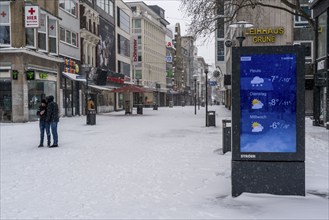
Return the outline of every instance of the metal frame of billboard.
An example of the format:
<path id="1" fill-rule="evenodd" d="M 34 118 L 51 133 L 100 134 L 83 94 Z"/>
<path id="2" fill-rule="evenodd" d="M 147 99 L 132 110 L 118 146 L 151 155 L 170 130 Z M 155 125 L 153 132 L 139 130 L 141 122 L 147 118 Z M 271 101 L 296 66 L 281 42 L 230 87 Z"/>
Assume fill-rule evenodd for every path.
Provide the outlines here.
<path id="1" fill-rule="evenodd" d="M 305 59 L 303 47 L 299 45 L 295 45 L 293 46 L 277 46 L 255 47 L 241 47 L 233 48 L 232 71 L 232 102 L 233 106 L 232 111 L 232 160 L 236 161 L 305 161 L 305 87 L 305 76 L 304 71 Z M 240 57 L 247 55 L 264 55 L 266 54 L 270 55 L 275 54 L 296 54 L 296 152 L 241 152 L 240 144 L 241 126 L 240 128 L 241 118 L 241 111 L 240 104 L 241 106 L 240 87 Z"/>

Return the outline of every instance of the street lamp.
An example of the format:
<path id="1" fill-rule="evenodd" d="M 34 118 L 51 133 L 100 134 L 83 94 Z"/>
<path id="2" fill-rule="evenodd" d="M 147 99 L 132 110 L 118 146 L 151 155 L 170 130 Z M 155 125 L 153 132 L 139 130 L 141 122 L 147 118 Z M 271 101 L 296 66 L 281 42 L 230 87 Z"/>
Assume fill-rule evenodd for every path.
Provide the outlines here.
<path id="1" fill-rule="evenodd" d="M 86 74 L 86 83 L 85 100 L 85 104 L 86 120 L 87 125 L 88 123 L 88 105 L 89 89 L 89 83 L 88 85 L 89 79 L 89 73 L 91 70 L 92 66 L 89 64 L 83 64 L 82 66 L 81 64 L 82 70 L 82 72 Z"/>
<path id="2" fill-rule="evenodd" d="M 197 97 L 197 86 L 196 88 L 197 84 L 197 79 L 198 75 L 194 74 L 193 76 L 194 80 L 194 105 L 195 109 L 194 113 L 196 116 L 197 111 L 196 107 Z"/>
<path id="3" fill-rule="evenodd" d="M 200 81 L 198 78 L 197 83 L 197 89 L 198 91 L 197 96 L 198 106 L 198 110 L 200 110 L 200 95 L 199 97 L 200 93 L 199 95 L 200 91 Z"/>
<path id="4" fill-rule="evenodd" d="M 244 33 L 242 32 L 244 32 L 244 28 L 249 28 L 255 26 L 251 23 L 246 21 L 239 21 L 230 25 L 228 26 L 232 28 L 236 28 L 240 29 L 241 33 L 241 35 L 236 37 L 236 38 L 239 42 L 239 46 L 242 47 L 242 44 L 245 39 Z"/>
<path id="5" fill-rule="evenodd" d="M 206 118 L 205 116 L 206 122 L 206 127 L 208 127 L 208 69 L 204 69 L 206 70 L 204 71 L 206 76 L 205 81 L 205 97 L 206 95 L 205 100 L 205 106 L 206 108 L 205 107 L 206 111 L 205 109 L 206 113 Z"/>

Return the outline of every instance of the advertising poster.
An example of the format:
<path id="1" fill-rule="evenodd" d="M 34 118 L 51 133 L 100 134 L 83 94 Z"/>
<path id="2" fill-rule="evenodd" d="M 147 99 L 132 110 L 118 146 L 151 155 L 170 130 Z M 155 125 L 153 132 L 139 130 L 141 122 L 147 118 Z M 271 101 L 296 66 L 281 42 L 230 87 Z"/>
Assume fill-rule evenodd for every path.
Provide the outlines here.
<path id="1" fill-rule="evenodd" d="M 100 16 L 100 23 L 99 27 L 100 27 L 99 33 L 100 41 L 98 45 L 97 46 L 97 66 L 102 69 L 104 70 L 108 70 L 115 71 L 115 30 L 114 25 L 106 21 L 102 18 Z"/>
<path id="2" fill-rule="evenodd" d="M 288 54 L 258 54 L 242 55 L 240 58 L 240 112 L 241 116 L 240 125 L 240 152 L 245 153 L 295 153 L 297 148 L 296 137 L 296 69 L 296 54 L 292 53 Z"/>

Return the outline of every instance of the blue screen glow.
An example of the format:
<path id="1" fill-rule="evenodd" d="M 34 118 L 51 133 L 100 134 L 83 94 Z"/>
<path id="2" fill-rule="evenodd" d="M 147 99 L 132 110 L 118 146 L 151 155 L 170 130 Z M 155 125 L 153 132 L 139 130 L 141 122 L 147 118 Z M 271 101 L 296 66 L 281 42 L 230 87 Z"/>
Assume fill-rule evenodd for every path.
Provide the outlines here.
<path id="1" fill-rule="evenodd" d="M 241 110 L 240 127 L 240 152 L 274 152 L 281 153 L 290 152 L 288 153 L 296 152 L 296 54 L 259 54 L 255 55 L 244 55 L 240 57 L 240 106 Z"/>

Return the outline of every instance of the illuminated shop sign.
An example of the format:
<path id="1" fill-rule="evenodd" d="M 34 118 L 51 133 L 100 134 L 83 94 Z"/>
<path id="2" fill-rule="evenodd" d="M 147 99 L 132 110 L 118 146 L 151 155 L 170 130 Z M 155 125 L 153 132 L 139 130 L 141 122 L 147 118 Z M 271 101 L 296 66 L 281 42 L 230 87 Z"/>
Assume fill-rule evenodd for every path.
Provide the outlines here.
<path id="1" fill-rule="evenodd" d="M 279 27 L 277 28 L 250 28 L 244 33 L 248 36 L 251 36 L 252 38 L 253 43 L 273 43 L 276 41 L 276 37 L 279 35 L 283 35 L 285 32 L 284 28 L 283 27 Z"/>
<path id="2" fill-rule="evenodd" d="M 35 80 L 35 72 L 32 70 L 33 71 L 29 70 L 31 71 L 26 71 L 26 79 L 29 80 Z"/>
<path id="3" fill-rule="evenodd" d="M 107 75 L 107 79 L 106 77 L 107 84 L 123 84 L 124 82 L 124 74 L 116 73 L 112 72 L 108 72 Z"/>
<path id="4" fill-rule="evenodd" d="M 74 73 L 79 73 L 79 67 L 76 61 L 72 59 L 68 58 L 65 58 L 64 61 L 64 72 L 69 73 L 76 74 Z"/>
<path id="5" fill-rule="evenodd" d="M 12 79 L 14 80 L 18 80 L 18 76 L 19 72 L 16 70 L 12 70 Z"/>
<path id="6" fill-rule="evenodd" d="M 138 60 L 137 53 L 137 39 L 133 39 L 133 61 L 135 64 Z"/>
<path id="7" fill-rule="evenodd" d="M 39 78 L 42 79 L 47 79 L 48 77 L 48 73 L 40 72 L 39 73 Z"/>

